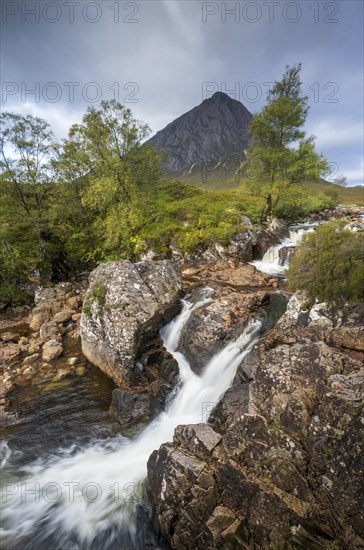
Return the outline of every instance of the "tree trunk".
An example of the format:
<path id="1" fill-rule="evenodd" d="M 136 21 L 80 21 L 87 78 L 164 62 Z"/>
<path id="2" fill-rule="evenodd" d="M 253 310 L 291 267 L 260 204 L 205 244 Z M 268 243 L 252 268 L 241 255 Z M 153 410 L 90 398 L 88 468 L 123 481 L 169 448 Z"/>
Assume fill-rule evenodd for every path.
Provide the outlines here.
<path id="1" fill-rule="evenodd" d="M 272 211 L 272 197 L 271 193 L 269 193 L 266 198 L 267 201 L 266 206 L 266 217 L 269 217 L 271 215 Z"/>
<path id="2" fill-rule="evenodd" d="M 46 254 L 45 247 L 43 239 L 41 235 L 41 230 L 39 229 L 37 229 L 37 237 L 39 250 L 41 254 L 42 260 L 44 262 Z"/>

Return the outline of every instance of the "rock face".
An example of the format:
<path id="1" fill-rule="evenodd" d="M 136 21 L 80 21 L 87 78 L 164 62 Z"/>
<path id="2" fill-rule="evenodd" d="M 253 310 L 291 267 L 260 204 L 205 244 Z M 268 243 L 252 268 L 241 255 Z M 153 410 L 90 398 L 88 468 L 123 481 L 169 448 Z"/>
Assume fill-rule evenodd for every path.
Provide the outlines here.
<path id="1" fill-rule="evenodd" d="M 112 410 L 117 421 L 123 424 L 124 420 L 132 414 L 130 407 L 134 403 L 136 417 L 144 417 L 140 410 L 145 410 L 148 399 L 139 395 L 146 393 L 154 396 L 159 405 L 163 404 L 167 395 L 178 380 L 178 367 L 174 359 L 164 349 L 158 331 L 163 325 L 171 320 L 178 310 L 177 304 L 181 287 L 181 274 L 175 263 L 165 260 L 160 262 L 146 261 L 134 264 L 128 261 L 110 262 L 99 266 L 90 276 L 89 285 L 85 298 L 81 320 L 82 349 L 85 356 L 116 382 L 120 389 L 135 394 L 127 399 L 124 394 L 116 394 Z M 155 403 L 148 407 L 151 413 L 157 408 Z"/>
<path id="2" fill-rule="evenodd" d="M 204 169 L 210 172 L 217 168 L 217 164 L 229 163 L 238 168 L 243 156 L 244 149 L 248 146 L 250 139 L 248 128 L 253 115 L 246 109 L 242 103 L 231 98 L 226 93 L 216 92 L 210 99 L 206 99 L 201 104 L 172 122 L 150 139 L 147 143 L 155 147 L 164 149 L 167 156 L 166 168 L 170 173 L 179 174 L 190 172 L 194 169 Z"/>
<path id="3" fill-rule="evenodd" d="M 364 371 L 362 363 L 362 311 L 348 309 L 346 317 L 332 316 L 327 306 L 315 307 L 313 313 L 301 295 L 294 295 L 273 331 L 245 362 L 233 385 L 221 401 L 210 424 L 178 427 L 175 431 L 173 443 L 165 444 L 151 455 L 148 464 L 148 493 L 162 530 L 170 540 L 172 548 L 181 549 L 194 548 L 214 549 L 257 548 L 362 548 L 364 544 L 364 520 L 362 503 L 364 472 L 363 434 L 364 422 L 362 411 Z"/>
<path id="4" fill-rule="evenodd" d="M 251 315 L 252 310 L 258 308 L 267 297 L 269 292 L 275 288 L 275 282 L 270 276 L 256 272 L 253 266 L 239 263 L 230 260 L 216 262 L 194 270 L 190 269 L 182 274 L 188 281 L 192 281 L 196 284 L 214 289 L 213 300 L 203 307 L 194 310 L 181 335 L 179 349 L 189 361 L 192 369 L 198 374 L 212 357 L 233 338 L 240 333 Z"/>

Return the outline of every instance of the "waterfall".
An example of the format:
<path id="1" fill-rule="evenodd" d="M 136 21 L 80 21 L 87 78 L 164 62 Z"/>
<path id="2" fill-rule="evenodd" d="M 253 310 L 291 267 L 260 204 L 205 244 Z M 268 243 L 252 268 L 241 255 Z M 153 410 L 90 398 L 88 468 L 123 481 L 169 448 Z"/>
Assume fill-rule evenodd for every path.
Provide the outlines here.
<path id="1" fill-rule="evenodd" d="M 279 264 L 279 252 L 282 248 L 289 247 L 293 247 L 297 246 L 305 233 L 314 231 L 318 223 L 305 223 L 307 224 L 294 225 L 289 228 L 289 237 L 282 238 L 280 242 L 270 247 L 261 260 L 257 260 L 250 262 L 257 270 L 273 276 L 284 276 L 288 267 L 288 262 L 283 266 Z"/>
<path id="2" fill-rule="evenodd" d="M 136 537 L 135 514 L 143 493 L 143 483 L 146 479 L 148 458 L 161 444 L 172 440 L 176 425 L 206 422 L 211 411 L 231 384 L 238 367 L 257 341 L 262 323 L 258 320 L 251 320 L 240 337 L 234 342 L 229 344 L 211 359 L 200 376 L 194 373 L 185 357 L 177 351 L 180 335 L 193 310 L 210 300 L 209 292 L 205 292 L 196 304 L 184 300 L 182 311 L 178 317 L 162 329 L 161 333 L 166 349 L 170 351 L 178 361 L 181 381 L 166 409 L 135 438 L 130 439 L 119 436 L 105 441 L 96 441 L 91 445 L 75 453 L 74 449 L 63 450 L 46 461 L 39 460 L 23 470 L 24 477 L 19 480 L 10 480 L 2 486 L 2 516 L 6 526 L 3 530 L 4 544 L 7 548 L 26 548 L 22 543 L 23 539 L 35 541 L 31 537 L 40 532 L 45 534 L 40 546 L 47 540 L 47 532 L 57 543 L 57 548 L 87 549 L 92 548 L 109 548 L 108 542 L 96 546 L 92 544 L 95 538 L 114 529 L 127 530 L 130 535 Z"/>

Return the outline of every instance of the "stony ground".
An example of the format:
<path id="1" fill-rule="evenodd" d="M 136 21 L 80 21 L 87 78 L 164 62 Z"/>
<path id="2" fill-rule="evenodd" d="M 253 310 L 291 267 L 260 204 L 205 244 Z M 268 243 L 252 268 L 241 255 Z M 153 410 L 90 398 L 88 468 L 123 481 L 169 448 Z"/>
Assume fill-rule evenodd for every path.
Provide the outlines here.
<path id="1" fill-rule="evenodd" d="M 0 413 L 6 417 L 8 405 L 8 394 L 17 387 L 31 384 L 33 377 L 43 374 L 45 378 L 56 381 L 70 373 L 73 369 L 77 368 L 77 357 L 69 357 L 67 367 L 56 369 L 53 362 L 63 354 L 64 348 L 64 341 L 66 337 L 76 339 L 80 338 L 79 326 L 85 285 L 66 283 L 60 283 L 53 288 L 41 289 L 35 294 L 35 308 L 15 308 L 2 314 L 0 320 Z"/>

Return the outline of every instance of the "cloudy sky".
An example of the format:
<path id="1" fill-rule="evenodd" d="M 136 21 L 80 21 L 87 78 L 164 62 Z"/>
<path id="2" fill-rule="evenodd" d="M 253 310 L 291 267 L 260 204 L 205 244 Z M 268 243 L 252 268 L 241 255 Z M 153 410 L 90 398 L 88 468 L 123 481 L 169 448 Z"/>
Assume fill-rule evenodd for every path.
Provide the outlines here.
<path id="1" fill-rule="evenodd" d="M 317 147 L 332 165 L 332 179 L 337 175 L 346 175 L 351 185 L 363 183 L 363 2 L 359 0 L 306 0 L 292 1 L 266 0 L 244 1 L 155 0 L 134 1 L 102 0 L 97 2 L 80 0 L 32 1 L 2 0 L 1 27 L 2 110 L 39 115 L 49 121 L 58 137 L 65 137 L 71 124 L 80 120 L 87 107 L 102 99 L 115 97 L 129 106 L 137 117 L 149 123 L 153 133 L 219 89 L 240 100 L 252 113 L 259 111 L 263 105 L 270 82 L 280 78 L 286 66 L 302 62 L 303 89 L 311 106 L 307 122 L 307 131 L 317 137 Z"/>

